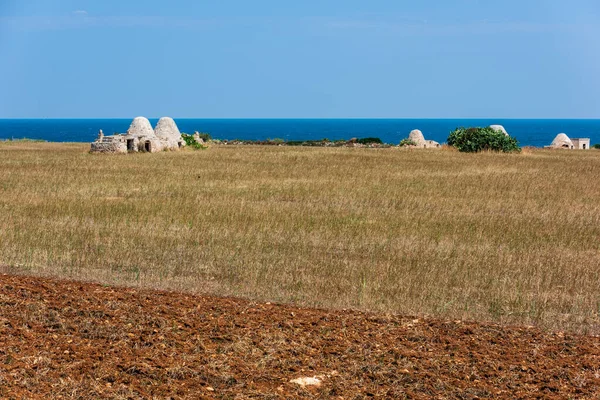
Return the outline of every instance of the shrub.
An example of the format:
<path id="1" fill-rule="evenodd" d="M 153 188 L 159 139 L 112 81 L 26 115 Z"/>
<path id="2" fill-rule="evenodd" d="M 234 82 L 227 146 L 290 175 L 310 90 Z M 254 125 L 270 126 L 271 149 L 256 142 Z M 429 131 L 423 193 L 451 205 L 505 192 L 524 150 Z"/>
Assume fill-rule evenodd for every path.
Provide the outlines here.
<path id="1" fill-rule="evenodd" d="M 204 141 L 206 142 L 211 140 L 212 138 L 210 134 L 205 132 L 195 132 L 195 134 L 197 133 L 200 138 Z"/>
<path id="2" fill-rule="evenodd" d="M 328 138 L 322 138 L 324 139 L 316 140 L 307 140 L 293 141 L 295 140 L 285 142 L 286 145 L 293 146 L 299 146 L 320 147 L 324 147 L 332 143 Z M 347 142 L 342 140 L 341 142 L 339 141 L 333 143 L 345 144 Z"/>
<path id="3" fill-rule="evenodd" d="M 447 143 L 462 152 L 496 151 L 505 152 L 519 152 L 520 148 L 516 139 L 501 132 L 496 131 L 488 127 L 473 127 L 467 128 L 461 127 L 450 133 Z"/>
<path id="4" fill-rule="evenodd" d="M 409 146 L 416 146 L 416 143 L 413 141 L 407 138 L 403 139 L 402 139 L 399 144 L 400 147 Z"/>
<path id="5" fill-rule="evenodd" d="M 196 141 L 193 135 L 182 133 L 181 135 L 187 146 L 196 150 L 206 149 L 207 147 L 197 142 Z"/>
<path id="6" fill-rule="evenodd" d="M 595 144 L 591 146 L 592 148 L 596 149 L 600 149 L 600 144 Z"/>
<path id="7" fill-rule="evenodd" d="M 25 138 L 14 138 L 0 139 L 0 141 L 19 142 L 25 142 L 38 143 L 42 143 L 47 142 L 46 140 L 42 139 L 34 139 L 23 137 Z"/>
<path id="8" fill-rule="evenodd" d="M 274 139 L 269 138 L 266 140 L 267 144 L 273 144 L 277 145 L 281 144 L 285 144 L 285 143 L 284 139 L 280 138 L 272 138 Z"/>
<path id="9" fill-rule="evenodd" d="M 285 142 L 286 145 L 293 146 L 323 146 L 324 141 L 320 140 L 308 140 L 304 141 L 289 141 Z"/>
<path id="10" fill-rule="evenodd" d="M 374 137 L 368 137 L 366 138 L 361 138 L 356 140 L 357 143 L 362 144 L 383 144 L 382 140 L 380 138 Z"/>

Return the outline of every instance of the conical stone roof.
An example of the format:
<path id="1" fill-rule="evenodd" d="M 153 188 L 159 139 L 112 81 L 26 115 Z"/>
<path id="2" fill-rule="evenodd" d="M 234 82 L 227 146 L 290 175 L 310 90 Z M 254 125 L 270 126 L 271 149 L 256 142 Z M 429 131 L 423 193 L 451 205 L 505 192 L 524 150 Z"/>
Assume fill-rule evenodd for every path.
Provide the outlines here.
<path id="1" fill-rule="evenodd" d="M 509 135 L 505 128 L 501 125 L 490 125 L 489 127 L 493 130 L 497 132 L 501 132 L 505 134 L 507 136 Z"/>
<path id="2" fill-rule="evenodd" d="M 414 130 L 410 132 L 408 139 L 415 143 L 417 146 L 421 146 L 425 144 L 426 142 L 424 136 L 420 130 Z"/>
<path id="3" fill-rule="evenodd" d="M 172 118 L 168 117 L 162 117 L 158 122 L 155 129 L 155 133 L 159 138 L 164 139 L 179 139 L 181 134 L 176 124 Z"/>
<path id="4" fill-rule="evenodd" d="M 556 147 L 563 148 L 561 147 L 572 148 L 573 144 L 569 137 L 564 133 L 559 133 L 552 142 L 551 147 Z"/>
<path id="5" fill-rule="evenodd" d="M 127 135 L 144 136 L 154 136 L 154 131 L 148 119 L 144 117 L 135 117 L 127 131 Z"/>

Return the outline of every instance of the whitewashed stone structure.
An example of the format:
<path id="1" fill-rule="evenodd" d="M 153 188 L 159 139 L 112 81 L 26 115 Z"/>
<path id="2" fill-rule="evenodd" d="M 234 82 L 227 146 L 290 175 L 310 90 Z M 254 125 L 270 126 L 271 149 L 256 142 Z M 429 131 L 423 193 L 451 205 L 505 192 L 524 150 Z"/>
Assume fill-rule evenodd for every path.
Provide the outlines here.
<path id="1" fill-rule="evenodd" d="M 408 139 L 414 143 L 417 148 L 439 148 L 440 144 L 439 143 L 432 140 L 426 140 L 424 137 L 423 133 L 419 130 L 414 130 L 410 132 Z"/>
<path id="2" fill-rule="evenodd" d="M 184 143 L 179 130 L 173 119 L 169 117 L 162 117 L 158 122 L 154 132 L 163 145 L 163 148 L 167 148 L 171 150 L 175 150 L 181 148 Z"/>
<path id="3" fill-rule="evenodd" d="M 564 133 L 560 133 L 555 137 L 550 146 L 546 146 L 550 148 L 561 149 L 573 149 L 574 145 L 570 138 Z"/>
<path id="4" fill-rule="evenodd" d="M 488 127 L 497 132 L 501 132 L 505 134 L 506 136 L 510 136 L 509 135 L 505 128 L 501 125 L 491 125 Z"/>
<path id="5" fill-rule="evenodd" d="M 97 140 L 91 144 L 91 152 L 112 153 L 145 152 L 151 153 L 166 150 L 177 150 L 185 145 L 180 133 L 173 119 L 166 117 L 160 119 L 155 131 L 152 127 L 148 119 L 144 117 L 136 117 L 125 134 L 117 134 L 105 137 L 100 130 Z"/>
<path id="6" fill-rule="evenodd" d="M 92 142 L 90 152 L 109 153 L 127 153 L 127 148 L 126 143 L 121 135 L 108 136 L 104 136 L 103 132 L 104 131 L 100 130 L 97 137 L 96 141 Z"/>
<path id="7" fill-rule="evenodd" d="M 125 135 L 125 138 L 128 152 L 136 152 L 140 151 L 145 152 L 157 152 L 162 150 L 162 144 L 156 135 L 148 119 L 144 117 L 135 117 Z"/>
<path id="8" fill-rule="evenodd" d="M 571 140 L 575 149 L 587 150 L 590 149 L 590 138 L 572 138 Z"/>

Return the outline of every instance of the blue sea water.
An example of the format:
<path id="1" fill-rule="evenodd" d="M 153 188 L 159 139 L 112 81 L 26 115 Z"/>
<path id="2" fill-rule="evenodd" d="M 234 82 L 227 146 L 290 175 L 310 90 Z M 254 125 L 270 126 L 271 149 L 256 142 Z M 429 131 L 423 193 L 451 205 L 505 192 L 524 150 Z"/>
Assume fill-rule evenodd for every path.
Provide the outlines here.
<path id="1" fill-rule="evenodd" d="M 426 138 L 444 143 L 451 131 L 460 126 L 487 126 L 491 124 L 502 124 L 511 135 L 516 137 L 521 145 L 541 147 L 549 144 L 557 134 L 563 132 L 572 138 L 587 137 L 591 139 L 591 144 L 600 143 L 600 120 L 516 119 L 176 119 L 176 123 L 182 132 L 192 133 L 197 131 L 210 133 L 213 138 L 224 139 L 260 140 L 280 138 L 286 140 L 316 140 L 326 138 L 333 140 L 366 137 L 379 137 L 385 142 L 395 144 L 407 136 L 412 129 L 420 129 Z M 101 128 L 106 135 L 126 131 L 132 119 L 0 119 L 0 139 L 22 138 L 39 139 L 56 142 L 92 142 Z M 158 119 L 151 119 L 153 127 Z"/>

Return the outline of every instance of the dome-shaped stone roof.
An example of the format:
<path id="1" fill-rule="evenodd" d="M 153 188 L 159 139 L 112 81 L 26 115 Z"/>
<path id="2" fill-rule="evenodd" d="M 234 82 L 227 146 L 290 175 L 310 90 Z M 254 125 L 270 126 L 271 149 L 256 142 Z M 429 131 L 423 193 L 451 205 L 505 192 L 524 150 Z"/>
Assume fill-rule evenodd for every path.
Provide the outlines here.
<path id="1" fill-rule="evenodd" d="M 572 148 L 573 144 L 569 137 L 564 133 L 559 133 L 552 142 L 551 147 L 564 148 Z"/>
<path id="2" fill-rule="evenodd" d="M 501 132 L 505 134 L 507 136 L 509 135 L 505 128 L 501 125 L 490 125 L 489 127 L 493 130 L 497 132 Z"/>
<path id="3" fill-rule="evenodd" d="M 155 129 L 155 133 L 159 138 L 164 139 L 168 139 L 179 138 L 181 134 L 176 124 L 172 118 L 168 117 L 162 117 L 158 122 Z"/>
<path id="4" fill-rule="evenodd" d="M 417 146 L 421 146 L 425 144 L 425 139 L 423 133 L 419 130 L 417 129 L 410 132 L 408 139 L 415 143 Z"/>
<path id="5" fill-rule="evenodd" d="M 154 132 L 150 123 L 148 119 L 144 117 L 135 117 L 126 133 L 129 135 L 144 136 L 154 136 Z"/>

